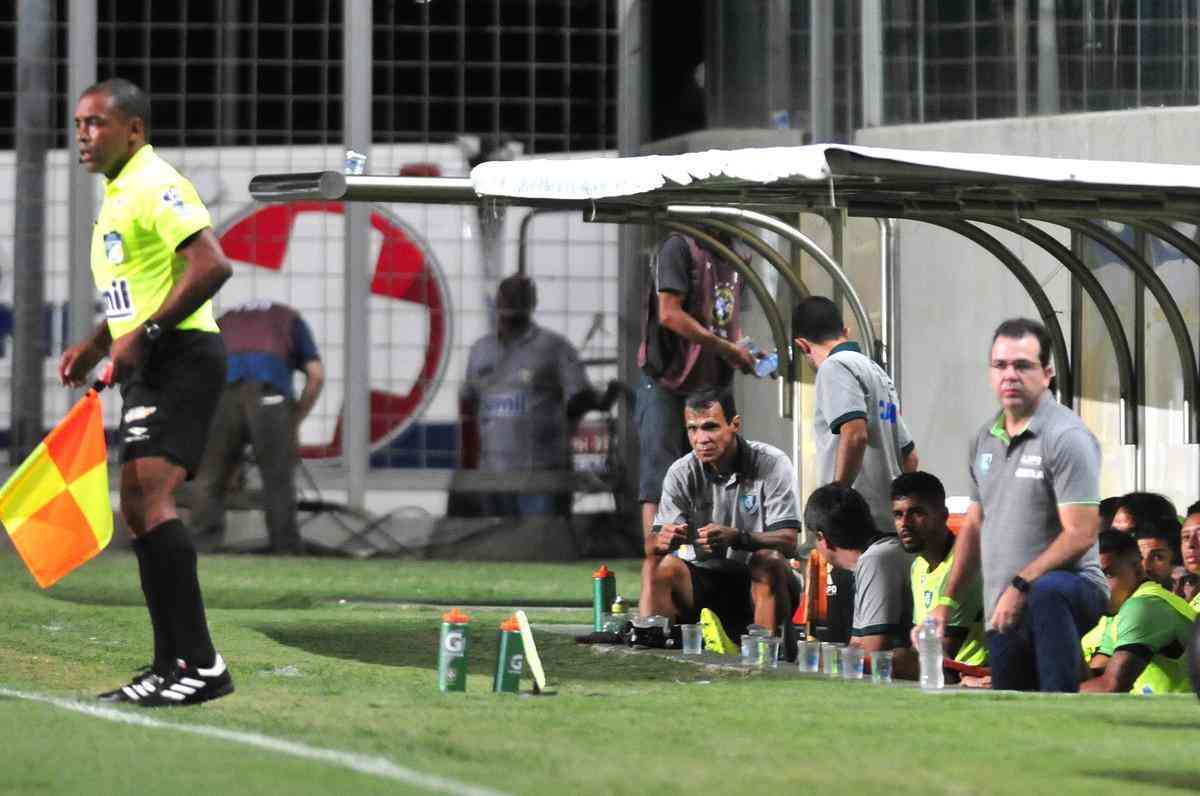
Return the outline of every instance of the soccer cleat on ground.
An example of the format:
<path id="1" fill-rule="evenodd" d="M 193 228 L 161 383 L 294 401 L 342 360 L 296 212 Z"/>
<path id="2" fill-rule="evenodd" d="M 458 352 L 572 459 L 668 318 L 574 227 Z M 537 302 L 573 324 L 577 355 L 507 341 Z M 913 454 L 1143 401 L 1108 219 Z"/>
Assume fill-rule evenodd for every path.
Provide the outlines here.
<path id="1" fill-rule="evenodd" d="M 701 610 L 700 617 L 700 623 L 705 650 L 711 653 L 725 655 L 740 655 L 740 647 L 734 643 L 725 632 L 720 620 L 712 610 L 706 608 Z"/>
<path id="2" fill-rule="evenodd" d="M 154 672 L 152 666 L 146 666 L 137 672 L 132 680 L 127 684 L 106 692 L 97 695 L 97 699 L 103 702 L 118 703 L 138 703 L 154 694 L 162 685 L 165 678 Z"/>
<path id="3" fill-rule="evenodd" d="M 223 660 L 218 653 L 212 667 L 206 668 L 184 665 L 182 661 L 162 683 L 155 693 L 138 701 L 138 705 L 149 707 L 177 706 L 197 704 L 224 696 L 234 691 L 233 681 Z"/>

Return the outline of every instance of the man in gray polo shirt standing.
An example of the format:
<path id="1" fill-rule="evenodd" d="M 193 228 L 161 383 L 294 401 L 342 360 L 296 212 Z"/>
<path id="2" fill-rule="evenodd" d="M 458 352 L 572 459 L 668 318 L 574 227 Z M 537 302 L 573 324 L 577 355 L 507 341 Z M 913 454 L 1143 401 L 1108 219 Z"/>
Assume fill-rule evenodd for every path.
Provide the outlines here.
<path id="1" fill-rule="evenodd" d="M 1003 410 L 981 428 L 970 446 L 971 503 L 956 545 L 958 555 L 939 604 L 929 613 L 942 628 L 958 592 L 982 565 L 986 622 L 993 688 L 1073 692 L 1079 689 L 1080 637 L 1096 624 L 1108 603 L 1108 586 L 1098 556 L 1100 447 L 1078 416 L 1057 402 L 1048 389 L 1055 370 L 1050 363 L 1050 338 L 1044 327 L 1035 321 L 1019 318 L 1003 322 L 994 333 L 990 358 L 990 380 Z"/>
<path id="2" fill-rule="evenodd" d="M 565 476 L 571 469 L 570 436 L 579 417 L 594 408 L 608 409 L 619 395 L 619 384 L 611 383 L 603 398 L 592 387 L 574 346 L 562 336 L 539 326 L 531 320 L 537 299 L 535 283 L 524 275 L 514 274 L 501 281 L 496 296 L 497 329 L 472 344 L 460 397 L 463 468 L 495 472 L 545 471 Z M 561 491 L 525 493 L 482 493 L 479 511 L 485 515 L 568 515 L 570 510 L 569 482 L 563 482 Z M 466 514 L 476 513 L 456 507 L 456 511 Z"/>
<path id="3" fill-rule="evenodd" d="M 655 554 L 644 560 L 640 611 L 643 616 L 659 614 L 684 623 L 696 623 L 703 608 L 714 610 L 728 634 L 740 637 L 751 622 L 777 631 L 782 626 L 787 640 L 797 588 L 786 559 L 794 553 L 800 525 L 794 471 L 785 453 L 767 444 L 745 440 L 739 434 L 741 423 L 731 393 L 710 388 L 693 393 L 685 401 L 684 422 L 692 452 L 677 460 L 667 471 L 649 539 Z M 695 560 L 685 560 L 677 554 L 682 544 L 695 547 Z M 789 660 L 796 651 L 791 643 L 784 648 Z"/>
<path id="4" fill-rule="evenodd" d="M 817 371 L 815 387 L 814 436 L 817 449 L 817 486 L 833 483 L 853 488 L 868 502 L 876 533 L 894 535 L 891 500 L 891 482 L 902 472 L 916 472 L 919 463 L 914 442 L 900 414 L 899 400 L 891 379 L 881 367 L 861 352 L 857 344 L 850 341 L 837 305 L 826 297 L 812 296 L 799 302 L 793 310 L 793 334 L 797 346 Z"/>

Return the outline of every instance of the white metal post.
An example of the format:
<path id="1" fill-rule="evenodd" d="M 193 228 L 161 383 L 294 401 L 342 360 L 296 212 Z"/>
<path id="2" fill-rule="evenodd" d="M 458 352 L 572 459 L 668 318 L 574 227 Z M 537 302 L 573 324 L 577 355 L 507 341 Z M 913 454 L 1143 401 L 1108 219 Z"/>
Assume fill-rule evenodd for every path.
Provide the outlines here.
<path id="1" fill-rule="evenodd" d="M 370 277 L 368 262 L 370 203 L 346 202 L 344 206 L 344 385 L 342 415 L 342 449 L 348 506 L 363 510 L 369 461 L 370 392 L 368 304 Z M 372 79 L 372 0 L 356 0 L 347 3 L 343 23 L 343 130 L 345 147 L 368 155 L 367 167 L 370 171 Z"/>
<path id="2" fill-rule="evenodd" d="M 92 230 L 96 209 L 97 177 L 74 164 L 69 168 L 68 215 L 69 264 L 68 339 L 64 342 L 69 345 L 86 337 L 95 325 L 96 291 L 89 266 Z M 73 119 L 75 103 L 84 90 L 96 82 L 97 72 L 96 30 L 97 26 L 97 5 L 94 0 L 70 0 L 68 8 L 68 69 L 66 150 L 73 155 L 75 138 Z"/>

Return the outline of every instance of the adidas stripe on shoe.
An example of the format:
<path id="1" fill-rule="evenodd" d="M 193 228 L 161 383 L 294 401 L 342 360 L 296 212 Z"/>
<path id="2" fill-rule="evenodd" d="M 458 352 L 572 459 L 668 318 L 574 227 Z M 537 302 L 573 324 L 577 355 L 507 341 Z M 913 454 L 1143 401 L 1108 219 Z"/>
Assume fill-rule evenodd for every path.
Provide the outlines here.
<path id="1" fill-rule="evenodd" d="M 177 666 L 153 694 L 137 702 L 140 706 L 151 707 L 177 706 L 198 704 L 230 694 L 234 691 L 233 681 L 222 657 L 218 654 L 213 665 L 208 668 L 191 666 L 179 661 Z"/>
<path id="2" fill-rule="evenodd" d="M 103 702 L 116 703 L 139 703 L 153 694 L 160 688 L 165 678 L 154 671 L 151 666 L 147 666 L 137 672 L 133 679 L 127 684 L 112 690 L 98 694 L 97 699 Z"/>

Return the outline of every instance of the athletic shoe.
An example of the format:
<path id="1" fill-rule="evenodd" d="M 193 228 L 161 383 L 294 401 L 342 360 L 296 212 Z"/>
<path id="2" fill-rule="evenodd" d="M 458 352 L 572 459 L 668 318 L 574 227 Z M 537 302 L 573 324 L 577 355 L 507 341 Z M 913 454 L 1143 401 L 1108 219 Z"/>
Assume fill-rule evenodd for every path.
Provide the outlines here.
<path id="1" fill-rule="evenodd" d="M 127 684 L 112 690 L 101 693 L 96 698 L 102 702 L 117 703 L 140 703 L 161 688 L 165 678 L 155 672 L 151 666 L 146 666 L 137 672 L 132 680 Z"/>
<path id="2" fill-rule="evenodd" d="M 700 623 L 705 650 L 713 654 L 728 655 L 740 655 L 740 647 L 733 642 L 726 633 L 719 618 L 711 609 L 705 608 L 700 611 Z"/>
<path id="3" fill-rule="evenodd" d="M 227 695 L 234 691 L 233 681 L 222 657 L 218 654 L 212 667 L 206 668 L 187 665 L 182 661 L 178 661 L 178 665 L 164 681 L 155 693 L 139 701 L 139 705 L 150 707 L 172 706 L 197 704 Z"/>

